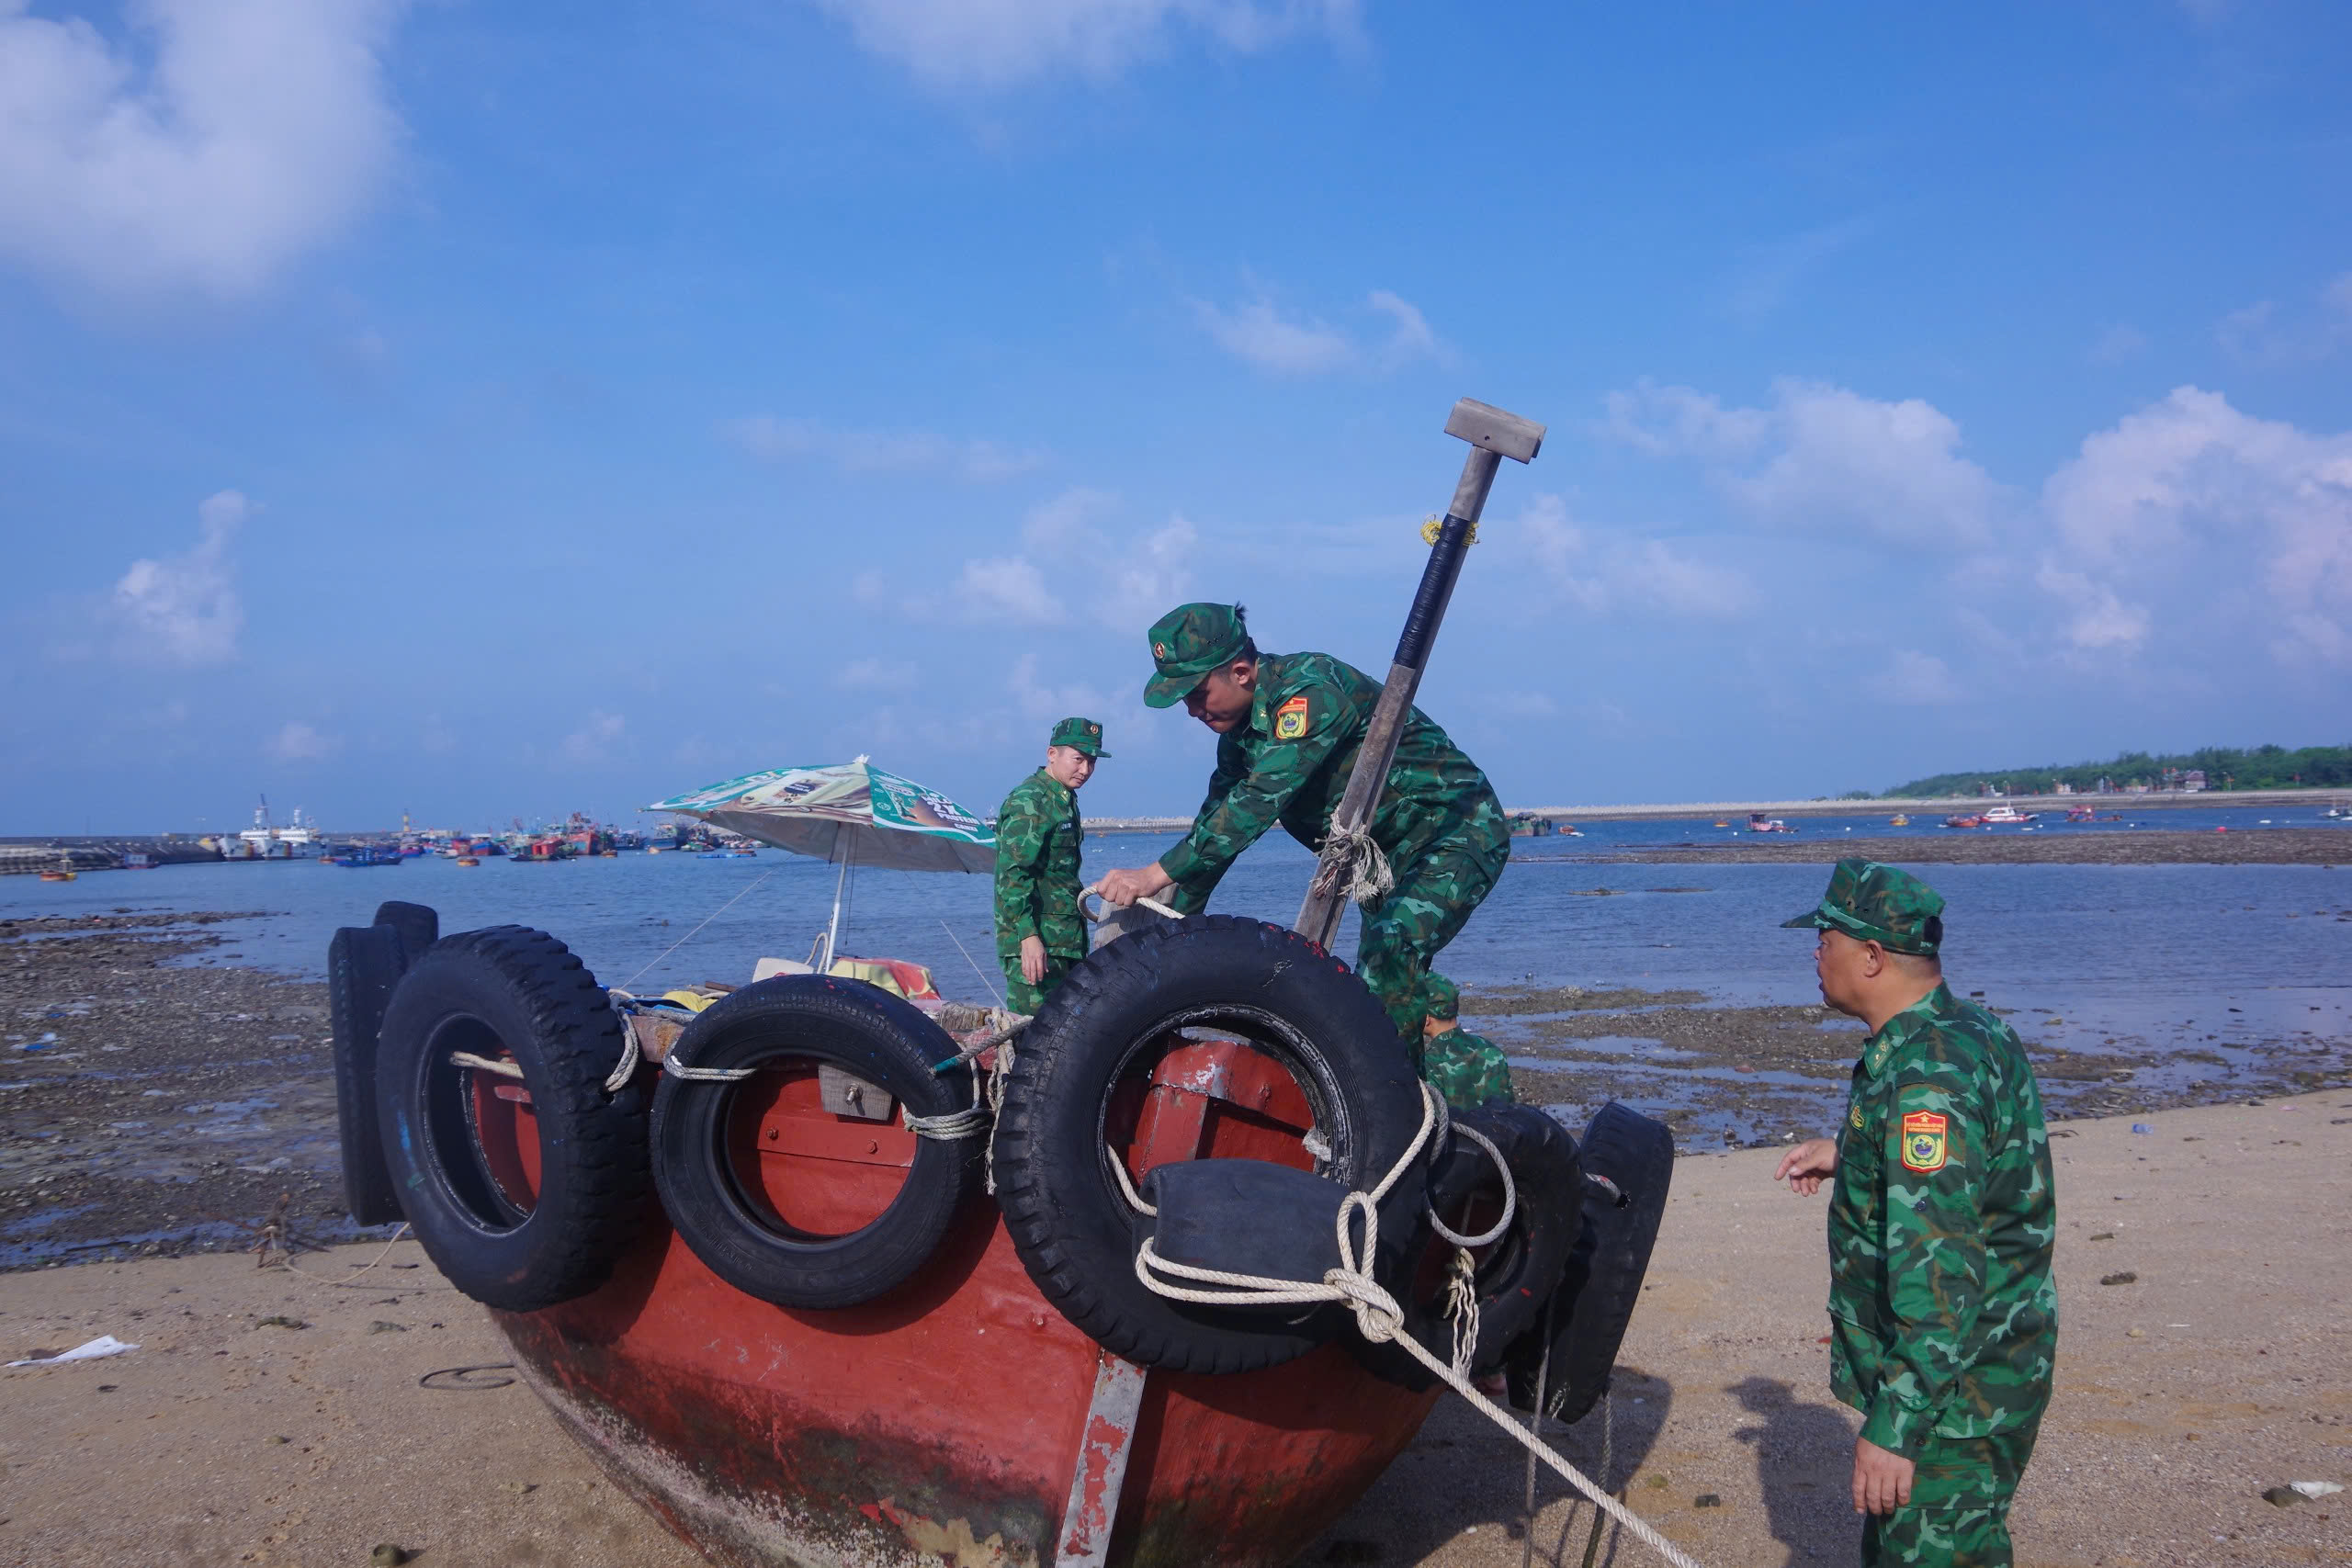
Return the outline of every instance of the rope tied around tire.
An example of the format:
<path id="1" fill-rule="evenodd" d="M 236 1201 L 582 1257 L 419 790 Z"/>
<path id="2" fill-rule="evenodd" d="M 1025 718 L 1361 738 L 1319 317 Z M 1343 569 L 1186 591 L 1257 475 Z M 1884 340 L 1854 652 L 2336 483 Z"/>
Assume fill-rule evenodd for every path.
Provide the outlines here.
<path id="1" fill-rule="evenodd" d="M 1434 1090 L 1423 1085 L 1424 1113 L 1420 1130 L 1398 1159 L 1370 1190 L 1350 1190 L 1340 1205 L 1336 1223 L 1340 1266 L 1327 1270 L 1319 1283 L 1235 1273 L 1159 1258 L 1148 1237 L 1136 1249 L 1134 1272 L 1146 1289 L 1170 1299 L 1206 1306 L 1312 1305 L 1340 1302 L 1350 1309 L 1358 1330 L 1373 1344 L 1396 1343 L 1623 1528 L 1677 1568 L 1701 1568 L 1697 1562 L 1582 1474 L 1577 1469 L 1479 1392 L 1463 1372 L 1437 1358 L 1404 1331 L 1405 1309 L 1371 1274 L 1378 1245 L 1379 1202 L 1420 1156 L 1442 1121 L 1443 1106 Z M 1125 1174 L 1115 1160 L 1112 1163 L 1125 1188 Z"/>

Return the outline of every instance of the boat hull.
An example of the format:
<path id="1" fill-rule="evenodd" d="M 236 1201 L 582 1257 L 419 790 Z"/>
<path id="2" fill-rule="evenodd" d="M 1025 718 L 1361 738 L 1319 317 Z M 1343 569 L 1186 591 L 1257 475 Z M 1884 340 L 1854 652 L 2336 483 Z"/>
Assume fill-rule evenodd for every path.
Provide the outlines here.
<path id="1" fill-rule="evenodd" d="M 1224 1376 L 1151 1371 L 1129 1407 L 1105 1406 L 1097 1385 L 1137 1375 L 1063 1319 L 1030 1281 L 990 1201 L 969 1207 L 922 1275 L 884 1299 L 844 1312 L 794 1311 L 750 1298 L 714 1277 L 659 1218 L 605 1286 L 571 1303 L 531 1314 L 494 1313 L 525 1378 L 616 1483 L 713 1561 L 735 1568 L 1029 1568 L 1059 1561 L 1163 1568 L 1281 1568 L 1351 1506 L 1410 1441 L 1437 1398 L 1375 1379 L 1338 1344 L 1269 1371 Z M 1130 1428 L 1124 1481 L 1112 1495 L 1102 1465 Z M 1091 1453 L 1093 1479 L 1073 1482 Z"/>

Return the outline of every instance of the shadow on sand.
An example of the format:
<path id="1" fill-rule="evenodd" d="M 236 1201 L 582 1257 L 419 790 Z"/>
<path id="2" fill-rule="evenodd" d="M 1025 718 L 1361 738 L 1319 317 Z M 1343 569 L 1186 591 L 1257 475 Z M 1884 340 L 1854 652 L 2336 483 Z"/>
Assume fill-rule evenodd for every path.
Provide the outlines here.
<path id="1" fill-rule="evenodd" d="M 1301 1555 L 1300 1568 L 1364 1568 L 1418 1562 L 1472 1531 L 1509 1545 L 1508 1561 L 1521 1556 L 1526 1526 L 1526 1451 L 1462 1402 L 1450 1397 L 1437 1407 L 1421 1434 L 1371 1493 Z M 1850 1562 L 1858 1551 L 1859 1529 L 1848 1495 L 1854 1431 L 1849 1416 L 1836 1404 L 1802 1402 L 1786 1382 L 1753 1376 L 1724 1389 L 1752 1419 L 1732 1435 L 1754 1451 L 1766 1522 L 1786 1568 Z M 1608 1408 L 1548 1436 L 1558 1453 L 1612 1493 L 1632 1486 L 1638 1495 L 1675 1399 L 1670 1383 L 1620 1365 Z M 1535 1487 L 1536 1530 L 1532 1561 L 1544 1568 L 1603 1568 L 1653 1561 L 1646 1548 L 1606 1523 L 1594 1540 L 1595 1509 L 1557 1476 L 1539 1467 Z"/>

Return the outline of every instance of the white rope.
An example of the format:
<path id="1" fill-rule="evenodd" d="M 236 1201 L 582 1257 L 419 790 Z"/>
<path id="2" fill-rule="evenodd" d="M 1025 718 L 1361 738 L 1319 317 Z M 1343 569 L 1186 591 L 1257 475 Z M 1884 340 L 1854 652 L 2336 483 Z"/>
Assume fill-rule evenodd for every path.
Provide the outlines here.
<path id="1" fill-rule="evenodd" d="M 1319 863 L 1311 887 L 1314 896 L 1327 897 L 1339 890 L 1349 901 L 1367 906 L 1377 902 L 1395 888 L 1395 876 L 1389 863 L 1367 824 L 1351 828 L 1334 828 L 1327 836 L 1319 855 Z M 1340 879 L 1347 877 L 1343 889 Z"/>
<path id="2" fill-rule="evenodd" d="M 1081 891 L 1078 908 L 1081 919 L 1089 922 L 1098 923 L 1107 917 L 1101 909 L 1088 909 L 1087 898 L 1106 901 L 1099 886 L 1090 886 Z M 1168 919 L 1180 920 L 1185 918 L 1181 912 L 1165 903 L 1148 896 L 1138 896 L 1130 906 L 1143 908 Z"/>
<path id="3" fill-rule="evenodd" d="M 1451 1365 L 1455 1375 L 1467 1379 L 1475 1362 L 1480 1314 L 1476 1280 L 1476 1258 L 1467 1248 L 1457 1248 L 1448 1273 L 1445 1314 L 1454 1325 L 1453 1346 Z"/>
<path id="4" fill-rule="evenodd" d="M 1516 1196 L 1514 1180 L 1502 1154 L 1492 1141 L 1468 1126 L 1456 1123 L 1452 1130 L 1476 1142 L 1487 1151 L 1501 1177 L 1506 1197 L 1502 1214 L 1488 1230 L 1475 1236 L 1460 1235 L 1450 1229 L 1432 1206 L 1430 1212 L 1433 1227 L 1442 1237 L 1458 1248 L 1471 1248 L 1489 1245 L 1498 1240 L 1506 1233 L 1515 1214 Z"/>
<path id="5" fill-rule="evenodd" d="M 1521 1443 L 1623 1528 L 1678 1568 L 1700 1568 L 1699 1564 L 1646 1522 L 1603 1492 L 1555 1451 L 1525 1430 L 1462 1376 L 1402 1330 L 1405 1314 L 1396 1299 L 1370 1276 L 1378 1244 L 1378 1202 L 1419 1156 L 1438 1122 L 1438 1100 L 1425 1084 L 1423 1122 L 1416 1138 L 1377 1185 L 1369 1191 L 1351 1191 L 1342 1201 L 1336 1223 L 1340 1266 L 1326 1271 L 1320 1283 L 1248 1275 L 1176 1263 L 1156 1257 L 1148 1237 L 1136 1251 L 1136 1273 L 1146 1288 L 1170 1299 L 1207 1305 L 1232 1306 L 1347 1303 L 1360 1331 L 1373 1343 L 1395 1342 L 1504 1431 Z M 1196 1285 L 1175 1284 L 1159 1277 L 1164 1274 Z M 1354 1232 L 1361 1224 L 1361 1247 Z"/>
<path id="6" fill-rule="evenodd" d="M 705 1068 L 686 1066 L 673 1051 L 663 1059 L 662 1071 L 669 1075 L 688 1082 L 737 1082 L 752 1077 L 758 1069 L 750 1067 L 737 1068 Z"/>
<path id="7" fill-rule="evenodd" d="M 640 1062 L 640 1052 L 633 1023 L 630 1005 L 637 999 L 628 992 L 616 988 L 608 991 L 608 1002 L 619 1021 L 624 1040 L 623 1051 L 616 1066 L 604 1083 L 606 1094 L 617 1093 L 630 1082 Z"/>
<path id="8" fill-rule="evenodd" d="M 524 1079 L 524 1070 L 518 1063 L 487 1058 L 469 1052 L 458 1051 L 450 1053 L 449 1060 L 452 1066 L 483 1071 L 518 1080 Z"/>
<path id="9" fill-rule="evenodd" d="M 1001 1113 L 1006 1080 L 1012 1067 L 1015 1052 L 1011 1039 L 1019 1028 L 1008 1028 L 1002 1039 L 998 1042 L 993 1065 L 987 1082 L 986 1095 L 991 1129 L 984 1147 L 984 1188 L 989 1196 L 995 1196 L 997 1190 L 993 1170 L 994 1132 Z M 1024 1028 L 1028 1020 L 1022 1018 L 1019 1025 Z"/>
<path id="10" fill-rule="evenodd" d="M 991 1126 L 993 1118 L 987 1107 L 978 1100 L 977 1085 L 975 1104 L 958 1111 L 933 1116 L 918 1115 L 905 1111 L 902 1104 L 902 1125 L 919 1136 L 943 1141 L 956 1141 L 981 1134 Z"/>

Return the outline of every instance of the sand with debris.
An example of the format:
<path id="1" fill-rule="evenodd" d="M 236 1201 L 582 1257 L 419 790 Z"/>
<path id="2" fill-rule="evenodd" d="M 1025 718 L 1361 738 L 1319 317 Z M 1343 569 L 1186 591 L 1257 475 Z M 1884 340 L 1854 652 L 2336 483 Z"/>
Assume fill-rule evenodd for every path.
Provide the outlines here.
<path id="1" fill-rule="evenodd" d="M 400 1544 L 424 1568 L 519 1563 L 678 1568 L 701 1561 L 608 1485 L 520 1383 L 468 1390 L 420 1386 L 435 1371 L 507 1359 L 485 1312 L 448 1291 L 406 1241 L 303 1255 L 299 1275 L 229 1254 L 97 1263 L 0 1276 L 0 1348 L 11 1359 L 111 1333 L 141 1348 L 112 1359 L 0 1372 L 0 1564 L 364 1564 L 378 1543 Z M 2058 1128 L 2063 1325 L 2058 1390 L 2016 1517 L 2020 1563 L 2065 1568 L 2352 1562 L 2352 1495 L 2276 1507 L 2260 1494 L 2291 1480 L 2352 1481 L 2352 1255 L 2342 1216 L 2352 1163 L 2352 1094 L 2338 1092 L 2163 1112 L 2140 1134 L 2126 1119 L 2069 1122 Z M 1852 1562 L 1857 1528 L 1845 1496 L 1854 1418 L 1826 1395 L 1822 1206 L 1771 1185 L 1772 1149 L 1684 1158 L 1642 1306 L 1626 1344 L 1613 1416 L 1613 1479 L 1638 1509 L 1707 1564 L 1743 1568 Z M 1307 1564 L 1510 1568 L 1521 1561 L 1521 1452 L 1464 1408 L 1445 1405 L 1376 1491 L 1308 1552 Z M 1580 1563 L 1590 1514 L 1549 1480 L 1541 1486 L 1535 1561 L 1558 1568 Z M 1590 1468 L 1601 1446 L 1598 1416 L 1561 1438 L 1564 1452 Z M 1641 1563 L 1647 1555 L 1631 1540 L 1601 1548 L 1600 1562 Z"/>

